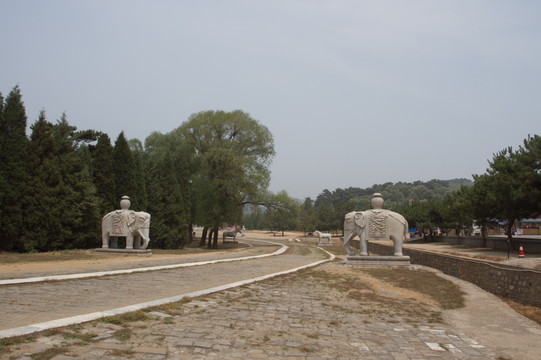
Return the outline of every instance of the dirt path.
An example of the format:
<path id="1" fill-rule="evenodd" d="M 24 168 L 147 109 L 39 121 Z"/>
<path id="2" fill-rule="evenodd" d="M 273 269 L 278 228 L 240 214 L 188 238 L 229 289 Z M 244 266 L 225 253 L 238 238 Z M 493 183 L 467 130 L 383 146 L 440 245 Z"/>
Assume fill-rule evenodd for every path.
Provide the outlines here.
<path id="1" fill-rule="evenodd" d="M 541 338 L 541 326 L 519 314 L 498 298 L 473 284 L 445 274 L 440 271 L 426 267 L 422 267 L 426 270 L 436 273 L 441 277 L 449 280 L 460 286 L 465 293 L 466 306 L 458 309 L 444 311 L 443 315 L 446 323 L 456 330 L 475 336 L 482 343 L 488 346 L 508 359 L 525 360 L 539 360 L 541 356 L 538 343 Z"/>

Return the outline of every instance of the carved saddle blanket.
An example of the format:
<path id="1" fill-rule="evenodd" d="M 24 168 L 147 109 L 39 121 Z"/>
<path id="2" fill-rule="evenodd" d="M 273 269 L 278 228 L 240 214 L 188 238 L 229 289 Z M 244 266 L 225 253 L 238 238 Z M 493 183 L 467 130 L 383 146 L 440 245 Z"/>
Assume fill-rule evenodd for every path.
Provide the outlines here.
<path id="1" fill-rule="evenodd" d="M 375 240 L 385 240 L 389 239 L 387 220 L 389 215 L 387 210 L 383 210 L 377 211 L 371 210 L 368 215 L 369 215 L 368 222 L 368 238 Z"/>
<path id="2" fill-rule="evenodd" d="M 112 227 L 111 236 L 125 236 L 128 230 L 128 226 L 131 226 L 135 221 L 136 217 L 134 211 L 116 210 L 112 215 Z"/>

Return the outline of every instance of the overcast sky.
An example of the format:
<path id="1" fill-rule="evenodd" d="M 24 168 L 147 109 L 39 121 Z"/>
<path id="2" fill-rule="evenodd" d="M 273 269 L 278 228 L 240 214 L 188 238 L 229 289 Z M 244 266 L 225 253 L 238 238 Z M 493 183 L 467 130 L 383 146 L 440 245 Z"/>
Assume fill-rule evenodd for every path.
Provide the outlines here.
<path id="1" fill-rule="evenodd" d="M 66 111 L 68 122 L 80 129 L 94 129 L 108 133 L 113 142 L 123 129 L 127 137 L 143 140 L 154 131 L 166 133 L 181 125 L 191 114 L 205 110 L 243 110 L 268 128 L 274 136 L 276 154 L 272 166 L 271 191 L 286 190 L 291 197 L 315 199 L 323 189 L 366 187 L 385 182 L 459 178 L 484 173 L 492 154 L 508 146 L 516 147 L 530 134 L 541 134 L 541 1 L 401 1 L 234 0 L 144 1 L 0 0 L 0 90 L 5 97 L 15 85 L 20 85 L 30 125 L 36 121 L 40 110 L 45 108 L 48 120 L 54 122 Z"/>

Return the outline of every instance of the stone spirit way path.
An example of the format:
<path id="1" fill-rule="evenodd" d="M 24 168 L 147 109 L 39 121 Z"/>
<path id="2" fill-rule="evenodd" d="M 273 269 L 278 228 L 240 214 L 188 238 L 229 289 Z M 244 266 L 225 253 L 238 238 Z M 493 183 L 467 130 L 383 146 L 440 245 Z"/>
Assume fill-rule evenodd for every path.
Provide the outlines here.
<path id="1" fill-rule="evenodd" d="M 189 301 L 154 308 L 135 319 L 115 321 L 94 321 L 38 334 L 36 338 L 17 343 L 0 353 L 0 358 L 26 360 L 44 354 L 55 360 L 80 359 L 204 359 L 211 358 L 244 359 L 384 359 L 401 360 L 426 359 L 538 359 L 535 348 L 513 352 L 512 345 L 479 341 L 474 327 L 463 331 L 460 326 L 446 324 L 438 320 L 438 311 L 400 297 L 394 288 L 383 288 L 376 294 L 359 287 L 349 292 L 337 289 L 332 283 L 348 276 L 355 276 L 354 286 L 365 282 L 356 270 L 337 262 L 328 262 L 315 268 L 219 292 Z M 237 279 L 246 272 L 256 271 L 251 276 L 324 259 L 324 255 L 314 247 L 293 243 L 285 254 L 264 259 L 250 260 L 180 269 L 97 278 L 0 287 L 0 299 L 4 307 L 4 296 L 12 292 L 20 294 L 11 300 L 22 300 L 22 309 L 11 303 L 3 312 L 2 327 L 12 311 L 19 312 L 18 316 L 34 323 L 41 314 L 32 312 L 25 316 L 24 308 L 40 307 L 43 313 L 65 306 L 69 309 L 76 308 L 82 303 L 91 309 L 97 301 L 103 308 L 110 309 L 118 306 L 128 299 L 133 303 L 145 298 L 153 298 L 149 293 L 168 294 L 167 287 L 185 286 L 192 292 L 191 285 L 206 282 L 212 284 L 219 279 Z M 53 285 L 42 289 L 32 302 L 24 300 L 30 290 Z M 97 293 L 93 281 L 100 281 L 107 288 Z M 328 273 L 338 276 L 329 281 L 323 280 Z M 159 278 L 154 290 L 153 278 L 167 277 L 163 283 Z M 130 292 L 126 294 L 118 291 L 117 285 Z M 509 311 L 499 306 L 494 313 Z M 500 352 L 505 346 L 512 351 Z M 537 348 L 537 340 L 529 342 Z M 47 305 L 40 305 L 42 296 Z M 469 323 L 473 320 L 466 317 L 463 321 Z M 468 289 L 468 293 L 482 290 Z M 50 292 L 57 292 L 56 297 L 51 296 Z"/>

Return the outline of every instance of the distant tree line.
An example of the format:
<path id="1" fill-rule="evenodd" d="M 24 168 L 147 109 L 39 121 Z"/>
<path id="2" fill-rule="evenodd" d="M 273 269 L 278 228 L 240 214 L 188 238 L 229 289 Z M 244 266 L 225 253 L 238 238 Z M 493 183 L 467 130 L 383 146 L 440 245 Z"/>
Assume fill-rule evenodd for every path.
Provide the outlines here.
<path id="1" fill-rule="evenodd" d="M 314 201 L 309 197 L 302 202 L 292 199 L 284 192 L 273 195 L 271 203 L 278 205 L 273 208 L 261 207 L 248 209 L 245 215 L 245 223 L 251 228 L 273 229 L 278 231 L 287 230 L 300 230 L 306 232 L 312 232 L 316 230 L 331 232 L 338 234 L 342 232 L 344 216 L 347 212 L 358 210 L 365 210 L 371 208 L 370 202 L 374 193 L 382 193 L 385 201 L 385 208 L 394 210 L 416 208 L 421 204 L 440 202 L 463 186 L 468 187 L 472 186 L 473 181 L 465 179 L 456 179 L 452 180 L 431 180 L 427 182 L 417 181 L 410 183 L 405 182 L 378 184 L 368 188 L 351 187 L 344 189 L 339 188 L 333 191 L 323 190 Z M 414 225 L 416 218 L 410 218 Z"/>
<path id="2" fill-rule="evenodd" d="M 205 111 L 193 115 L 176 129 L 166 134 L 155 132 L 147 137 L 144 144 L 137 139 L 126 140 L 124 132 L 120 133 L 113 144 L 107 134 L 96 130 L 78 130 L 68 123 L 65 113 L 54 123 L 48 122 L 44 110 L 30 127 L 31 135 L 26 135 L 27 118 L 20 88 L 16 85 L 6 98 L 0 94 L 0 250 L 26 252 L 97 247 L 101 245 L 101 219 L 105 214 L 118 208 L 121 196 L 130 196 L 131 209 L 148 211 L 152 216 L 150 234 L 152 248 L 181 248 L 192 239 L 192 224 L 197 224 L 211 230 L 214 236 L 208 240 L 208 246 L 217 247 L 218 227 L 225 223 L 241 222 L 243 208 L 246 204 L 265 203 L 270 176 L 268 166 L 274 154 L 273 139 L 268 129 L 244 112 Z"/>
<path id="3" fill-rule="evenodd" d="M 425 229 L 430 232 L 437 227 L 443 231 L 454 230 L 455 234 L 460 234 L 462 230 L 471 228 L 474 221 L 483 228 L 483 237 L 489 226 L 505 225 L 509 245 L 512 245 L 512 230 L 515 220 L 540 216 L 541 210 L 541 138 L 538 134 L 526 138 L 516 151 L 509 147 L 493 155 L 485 174 L 473 176 L 473 181 L 466 179 L 419 181 L 411 183 L 387 183 L 364 189 L 353 187 L 331 191 L 323 190 L 314 201 L 309 197 L 302 202 L 291 198 L 284 192 L 274 195 L 274 207 L 252 207 L 247 209 L 244 222 L 248 228 L 270 229 L 275 231 L 300 230 L 306 233 L 319 230 L 342 234 L 344 215 L 349 211 L 369 209 L 372 195 L 377 192 L 383 195 L 385 208 L 401 213 L 407 219 L 410 228 Z"/>

